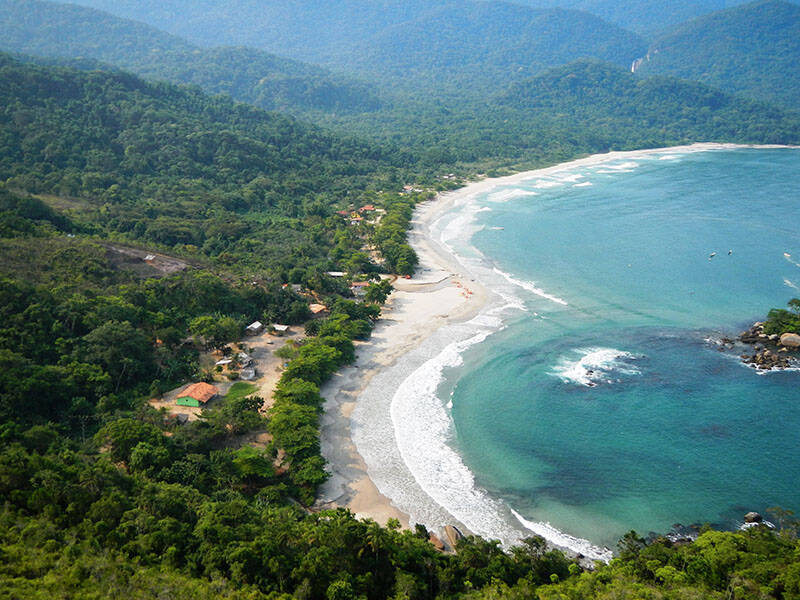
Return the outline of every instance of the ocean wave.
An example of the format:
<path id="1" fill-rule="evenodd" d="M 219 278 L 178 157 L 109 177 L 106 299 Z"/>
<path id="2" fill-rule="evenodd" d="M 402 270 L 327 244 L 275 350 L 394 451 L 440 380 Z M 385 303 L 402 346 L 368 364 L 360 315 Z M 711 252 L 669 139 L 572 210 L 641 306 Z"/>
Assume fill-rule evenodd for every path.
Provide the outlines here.
<path id="1" fill-rule="evenodd" d="M 555 180 L 539 179 L 533 186 L 534 188 L 539 189 L 547 189 L 561 186 L 564 184 L 564 180 L 558 181 L 560 180 Z"/>
<path id="2" fill-rule="evenodd" d="M 792 288 L 796 290 L 800 290 L 800 288 L 793 282 L 788 279 L 784 278 L 783 283 L 788 287 Z"/>
<path id="3" fill-rule="evenodd" d="M 462 353 L 470 347 L 481 342 L 496 329 L 483 327 L 466 340 L 450 343 L 438 355 L 423 363 L 400 384 L 392 399 L 390 412 L 397 445 L 403 461 L 424 493 L 474 533 L 489 539 L 499 539 L 506 545 L 513 545 L 522 539 L 522 533 L 503 516 L 507 511 L 505 505 L 477 486 L 473 475 L 460 456 L 448 443 L 453 437 L 453 426 L 446 404 L 437 395 L 437 389 L 444 379 L 443 370 L 463 364 Z M 488 324 L 483 318 L 472 325 Z"/>
<path id="4" fill-rule="evenodd" d="M 638 375 L 642 372 L 629 362 L 641 357 L 616 349 L 595 347 L 597 348 L 582 348 L 575 351 L 580 357 L 562 357 L 551 373 L 566 383 L 572 383 L 590 387 L 594 387 L 601 383 L 613 383 L 619 380 L 618 375 Z"/>
<path id="5" fill-rule="evenodd" d="M 608 563 L 613 557 L 613 551 L 606 547 L 600 547 L 591 543 L 590 541 L 572 536 L 560 531 L 548 523 L 544 523 L 528 521 L 512 508 L 509 509 L 515 517 L 525 528 L 549 541 L 557 546 L 568 549 L 581 554 L 592 560 L 599 560 Z"/>
<path id="6" fill-rule="evenodd" d="M 591 182 L 587 181 L 585 182 L 580 183 L 576 183 L 572 186 L 576 188 L 583 187 L 589 187 L 593 185 Z"/>
<path id="7" fill-rule="evenodd" d="M 533 283 L 520 280 L 515 278 L 511 275 L 495 267 L 494 272 L 507 280 L 508 282 L 520 287 L 536 295 L 544 298 L 561 305 L 566 306 L 569 304 L 564 300 L 556 296 L 550 294 L 541 289 L 536 287 Z"/>
<path id="8" fill-rule="evenodd" d="M 487 196 L 487 200 L 491 202 L 496 202 L 496 203 L 509 201 L 517 198 L 538 195 L 535 191 L 518 188 L 513 189 L 503 190 L 498 192 L 492 193 Z"/>

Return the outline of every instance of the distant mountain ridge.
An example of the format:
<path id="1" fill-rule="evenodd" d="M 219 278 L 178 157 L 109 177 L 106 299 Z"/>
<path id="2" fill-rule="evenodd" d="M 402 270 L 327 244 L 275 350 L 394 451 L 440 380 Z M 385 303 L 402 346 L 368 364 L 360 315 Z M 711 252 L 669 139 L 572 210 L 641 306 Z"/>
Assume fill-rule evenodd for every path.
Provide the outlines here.
<path id="1" fill-rule="evenodd" d="M 649 35 L 655 32 L 659 32 L 688 20 L 714 12 L 746 3 L 749 0 L 579 0 L 508 0 L 523 5 L 538 8 L 551 8 L 555 7 L 568 8 L 585 11 L 597 16 L 609 22 L 644 35 Z"/>
<path id="2" fill-rule="evenodd" d="M 720 89 L 796 109 L 800 107 L 800 67 L 800 6 L 781 0 L 762 0 L 702 17 L 676 28 L 653 43 L 637 70 L 641 75 L 666 74 L 702 82 Z"/>
<path id="3" fill-rule="evenodd" d="M 606 140 L 610 148 L 629 149 L 636 147 L 656 147 L 690 141 L 733 141 L 755 143 L 797 144 L 800 139 L 800 121 L 794 117 L 787 120 L 784 112 L 770 105 L 737 97 L 702 84 L 663 76 L 642 79 L 622 68 L 594 61 L 580 61 L 553 69 L 544 74 L 516 84 L 495 98 L 496 104 L 540 116 L 555 126 L 567 128 L 582 123 L 596 138 Z"/>
<path id="4" fill-rule="evenodd" d="M 482 84 L 489 89 L 534 75 L 554 66 L 568 63 L 581 58 L 591 58 L 628 66 L 637 49 L 645 46 L 638 36 L 584 12 L 561 9 L 536 10 L 504 2 L 462 2 L 450 4 L 429 12 L 417 19 L 389 27 L 342 53 L 342 61 L 366 71 L 407 77 L 414 81 L 432 80 L 439 84 L 449 81 L 461 81 L 477 88 Z"/>
<path id="5" fill-rule="evenodd" d="M 456 65 L 464 70 L 463 82 L 489 82 L 498 78 L 527 77 L 548 67 L 585 57 L 591 57 L 627 65 L 647 46 L 637 35 L 585 13 L 535 9 L 511 3 L 461 0 L 343 0 L 327 3 L 309 0 L 207 0 L 201 4 L 169 0 L 157 2 L 153 0 L 80 0 L 82 4 L 94 6 L 130 18 L 141 20 L 202 45 L 232 44 L 245 45 L 350 72 L 366 71 L 399 78 L 414 77 L 442 82 L 455 75 Z"/>
<path id="6" fill-rule="evenodd" d="M 265 109 L 296 113 L 306 110 L 339 111 L 356 111 L 375 110 L 381 103 L 369 86 L 334 75 L 323 68 L 279 57 L 256 49 L 224 47 L 202 48 L 143 23 L 118 17 L 96 9 L 41 0 L 0 0 L 0 49 L 34 55 L 73 58 L 89 58 L 131 70 L 144 77 L 197 85 L 211 93 L 223 93 Z"/>

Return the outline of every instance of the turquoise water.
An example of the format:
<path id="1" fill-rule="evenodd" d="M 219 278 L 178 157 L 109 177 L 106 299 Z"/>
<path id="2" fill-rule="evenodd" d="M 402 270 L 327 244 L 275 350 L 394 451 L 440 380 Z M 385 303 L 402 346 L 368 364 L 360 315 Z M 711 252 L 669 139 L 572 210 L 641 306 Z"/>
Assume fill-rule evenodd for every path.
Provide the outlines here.
<path id="1" fill-rule="evenodd" d="M 800 149 L 737 149 L 677 154 L 665 152 L 582 167 L 496 189 L 478 199 L 480 230 L 469 241 L 495 269 L 528 288 L 516 287 L 525 309 L 512 314 L 505 329 L 463 353 L 464 365 L 449 370 L 441 392 L 451 394 L 454 443 L 479 485 L 529 520 L 549 523 L 563 532 L 612 547 L 627 530 L 666 532 L 675 524 L 709 523 L 732 528 L 745 512 L 778 505 L 800 511 L 800 454 L 795 446 L 800 429 L 800 371 L 759 375 L 713 343 L 722 335 L 732 335 L 800 293 Z M 551 299 L 529 292 L 537 288 Z"/>

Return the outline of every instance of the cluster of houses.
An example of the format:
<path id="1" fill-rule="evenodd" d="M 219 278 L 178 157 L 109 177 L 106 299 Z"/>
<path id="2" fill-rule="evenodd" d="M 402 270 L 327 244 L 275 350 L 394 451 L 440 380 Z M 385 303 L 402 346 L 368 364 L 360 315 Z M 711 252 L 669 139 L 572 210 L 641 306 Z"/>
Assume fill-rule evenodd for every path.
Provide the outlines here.
<path id="1" fill-rule="evenodd" d="M 350 225 L 357 225 L 361 223 L 369 213 L 378 213 L 380 214 L 385 213 L 385 210 L 377 208 L 371 204 L 367 204 L 357 209 L 351 210 L 341 210 L 335 213 L 350 220 Z"/>

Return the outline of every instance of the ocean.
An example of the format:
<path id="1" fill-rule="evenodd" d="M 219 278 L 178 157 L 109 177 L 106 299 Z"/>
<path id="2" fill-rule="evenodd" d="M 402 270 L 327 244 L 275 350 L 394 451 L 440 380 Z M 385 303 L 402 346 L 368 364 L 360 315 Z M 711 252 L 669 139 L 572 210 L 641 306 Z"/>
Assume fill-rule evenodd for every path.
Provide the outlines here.
<path id="1" fill-rule="evenodd" d="M 435 509 L 444 509 L 475 533 L 510 544 L 534 532 L 593 558 L 604 558 L 627 531 L 667 533 L 677 525 L 709 524 L 733 530 L 749 510 L 766 514 L 773 505 L 800 511 L 800 457 L 795 446 L 800 427 L 800 371 L 759 374 L 717 343 L 724 336 L 732 336 L 800 293 L 800 150 L 773 148 L 682 149 L 618 154 L 602 162 L 568 165 L 467 196 L 430 226 L 428 233 L 455 253 L 469 274 L 493 292 L 493 301 L 472 321 L 440 330 L 396 367 L 391 413 L 399 454 L 416 484 L 376 480 L 382 491 L 422 522 L 439 517 Z"/>

